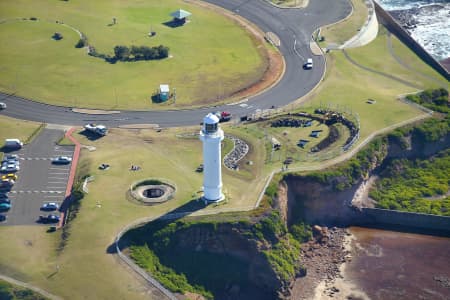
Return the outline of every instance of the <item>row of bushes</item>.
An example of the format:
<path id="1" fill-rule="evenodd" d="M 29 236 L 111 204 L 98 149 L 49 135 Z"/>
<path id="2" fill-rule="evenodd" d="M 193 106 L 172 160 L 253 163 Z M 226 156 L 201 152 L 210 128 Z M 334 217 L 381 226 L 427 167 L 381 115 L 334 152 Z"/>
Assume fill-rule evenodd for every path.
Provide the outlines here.
<path id="1" fill-rule="evenodd" d="M 132 46 L 130 49 L 126 46 L 114 46 L 114 57 L 106 54 L 98 53 L 94 47 L 88 45 L 89 49 L 88 54 L 94 57 L 102 58 L 106 61 L 111 63 L 115 63 L 118 61 L 130 62 L 144 60 L 155 60 L 160 59 L 167 58 L 169 54 L 169 48 L 162 45 L 153 47 L 143 46 Z"/>

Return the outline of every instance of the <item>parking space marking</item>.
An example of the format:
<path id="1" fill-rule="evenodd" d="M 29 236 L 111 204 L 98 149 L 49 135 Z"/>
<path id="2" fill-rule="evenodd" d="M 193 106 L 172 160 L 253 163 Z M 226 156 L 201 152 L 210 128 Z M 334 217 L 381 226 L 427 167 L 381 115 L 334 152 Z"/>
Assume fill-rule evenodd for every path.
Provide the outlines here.
<path id="1" fill-rule="evenodd" d="M 58 172 L 51 172 L 48 174 L 53 175 L 66 175 L 69 173 L 65 172 L 64 173 Z"/>
<path id="2" fill-rule="evenodd" d="M 63 181 L 51 181 L 47 182 L 50 184 L 50 183 L 54 184 L 52 183 L 57 184 L 62 183 L 66 183 L 67 180 L 65 179 L 60 179 Z"/>
<path id="3" fill-rule="evenodd" d="M 59 168 L 51 167 L 48 169 L 53 170 L 68 170 L 68 168 Z"/>
<path id="4" fill-rule="evenodd" d="M 55 191 L 51 190 L 49 191 L 35 191 L 33 192 L 42 193 L 56 193 L 60 194 L 66 192 L 64 191 Z M 28 191 L 20 190 L 18 191 L 12 191 L 9 193 L 16 194 L 31 193 L 34 191 Z"/>

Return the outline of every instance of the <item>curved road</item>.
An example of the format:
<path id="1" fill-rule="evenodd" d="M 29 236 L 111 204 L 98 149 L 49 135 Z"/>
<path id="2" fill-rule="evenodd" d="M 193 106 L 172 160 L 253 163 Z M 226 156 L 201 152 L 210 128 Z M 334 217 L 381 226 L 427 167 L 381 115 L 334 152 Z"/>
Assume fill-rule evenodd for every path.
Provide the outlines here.
<path id="1" fill-rule="evenodd" d="M 309 91 L 319 82 L 325 69 L 325 62 L 322 56 L 312 56 L 309 46 L 312 32 L 318 27 L 338 21 L 348 15 L 351 11 L 351 6 L 347 0 L 312 0 L 306 9 L 283 9 L 275 7 L 262 0 L 206 0 L 208 2 L 224 8 L 237 14 L 252 22 L 265 32 L 274 32 L 281 40 L 280 50 L 286 62 L 286 69 L 283 78 L 272 88 L 256 96 L 249 98 L 245 106 L 237 105 L 225 105 L 213 108 L 216 110 L 224 110 L 229 111 L 236 117 L 242 116 L 253 113 L 258 109 L 267 109 L 273 106 L 278 107 L 286 105 L 305 95 Z M 1 113 L 14 118 L 54 124 L 75 125 L 83 125 L 90 122 L 101 123 L 111 127 L 130 124 L 157 124 L 162 127 L 168 127 L 183 126 L 199 124 L 205 115 L 213 109 L 211 107 L 188 110 L 158 111 L 121 111 L 120 113 L 104 115 L 91 115 L 72 112 L 71 107 L 61 107 L 32 101 L 11 95 L 0 93 L 0 101 L 5 102 L 8 108 Z M 302 66 L 308 57 L 313 57 L 315 67 L 311 70 L 303 70 Z"/>

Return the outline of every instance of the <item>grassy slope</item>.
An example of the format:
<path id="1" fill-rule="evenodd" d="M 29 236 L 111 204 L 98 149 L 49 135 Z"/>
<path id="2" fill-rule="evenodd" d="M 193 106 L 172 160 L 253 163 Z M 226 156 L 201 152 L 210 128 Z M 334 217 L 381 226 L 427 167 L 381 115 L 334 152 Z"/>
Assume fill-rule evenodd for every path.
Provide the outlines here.
<path id="1" fill-rule="evenodd" d="M 328 57 L 329 66 L 324 83 L 314 92 L 308 105 L 318 106 L 323 105 L 330 105 L 335 108 L 346 109 L 358 114 L 361 122 L 361 138 L 367 137 L 372 132 L 413 117 L 421 113 L 415 109 L 397 100 L 398 95 L 416 91 L 416 89 L 391 79 L 362 69 L 350 63 L 340 51 L 330 53 Z M 425 81 L 396 62 L 389 54 L 386 41 L 387 35 L 381 33 L 375 41 L 364 47 L 348 50 L 349 55 L 357 62 L 368 67 L 400 78 L 426 88 L 436 86 L 433 82 Z M 376 100 L 376 104 L 366 104 L 368 98 Z M 410 52 L 407 48 L 403 46 L 402 52 Z M 417 64 L 425 65 L 417 62 Z"/>
<path id="2" fill-rule="evenodd" d="M 10 138 L 17 138 L 22 141 L 26 141 L 41 124 L 29 121 L 24 121 L 15 119 L 0 115 L 0 144 L 3 145 L 5 139 Z"/>
<path id="3" fill-rule="evenodd" d="M 168 83 L 177 90 L 177 106 L 201 104 L 205 99 L 216 98 L 216 94 L 225 95 L 241 88 L 258 79 L 266 63 L 255 43 L 249 35 L 232 21 L 212 11 L 176 0 L 143 2 L 137 1 L 45 1 L 33 2 L 22 0 L 0 3 L 0 19 L 39 17 L 40 21 L 15 21 L 0 24 L 0 40 L 8 43 L 8 47 L 0 47 L 0 55 L 9 59 L 0 61 L 0 91 L 17 91 L 21 95 L 50 103 L 83 107 L 134 109 L 158 108 L 151 104 L 150 97 L 161 83 Z M 115 45 L 145 45 L 152 46 L 162 44 L 168 46 L 173 58 L 157 61 L 109 64 L 99 59 L 87 56 L 85 49 L 77 49 L 73 47 L 79 38 L 78 34 L 66 27 L 56 24 L 55 19 L 77 28 L 85 34 L 99 52 L 111 54 Z M 170 21 L 169 13 L 181 7 L 193 13 L 191 22 L 180 28 L 171 28 L 161 23 Z M 54 32 L 61 32 L 64 38 L 58 42 L 50 39 Z M 113 16 L 117 17 L 118 25 L 108 26 Z M 152 38 L 147 37 L 150 28 L 158 34 Z"/>

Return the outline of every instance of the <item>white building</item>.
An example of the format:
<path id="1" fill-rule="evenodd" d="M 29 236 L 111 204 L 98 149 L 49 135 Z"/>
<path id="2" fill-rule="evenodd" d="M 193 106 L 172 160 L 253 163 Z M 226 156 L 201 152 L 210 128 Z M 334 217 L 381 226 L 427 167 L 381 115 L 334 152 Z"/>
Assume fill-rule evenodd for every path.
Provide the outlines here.
<path id="1" fill-rule="evenodd" d="M 203 143 L 203 159 L 204 161 L 203 166 L 204 178 L 203 183 L 204 199 L 209 202 L 218 202 L 223 200 L 224 198 L 222 191 L 221 162 L 221 142 L 224 138 L 223 130 L 219 128 L 219 119 L 214 113 L 210 113 L 203 119 L 203 127 L 200 133 L 200 139 Z"/>

